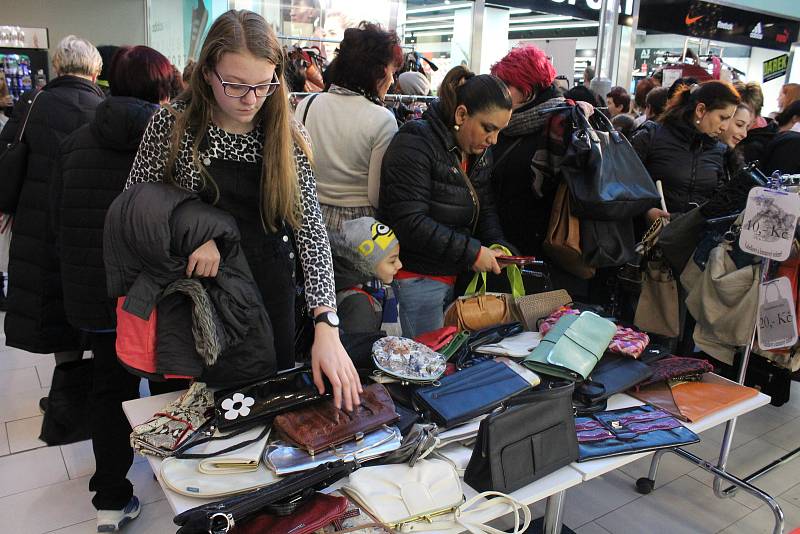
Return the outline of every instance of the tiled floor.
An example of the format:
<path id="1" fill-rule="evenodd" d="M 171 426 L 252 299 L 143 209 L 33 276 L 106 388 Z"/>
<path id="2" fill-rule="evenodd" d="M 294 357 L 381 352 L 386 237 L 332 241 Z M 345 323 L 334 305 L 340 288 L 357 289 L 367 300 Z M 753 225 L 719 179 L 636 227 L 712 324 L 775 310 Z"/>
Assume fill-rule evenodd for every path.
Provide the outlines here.
<path id="1" fill-rule="evenodd" d="M 48 392 L 52 370 L 52 356 L 35 355 L 3 347 L 0 351 L 0 505 L 1 531 L 23 534 L 55 533 L 62 534 L 86 534 L 95 532 L 95 512 L 90 503 L 89 480 L 95 466 L 90 442 L 47 448 L 38 438 L 41 421 L 37 400 Z M 720 500 L 713 496 L 711 476 L 673 455 L 665 455 L 660 469 L 656 491 L 644 497 L 634 490 L 635 479 L 647 474 L 649 459 L 642 460 L 570 490 L 567 495 L 565 523 L 579 534 L 695 534 L 699 533 L 752 534 L 772 532 L 772 515 L 766 506 L 746 495 L 737 495 L 734 499 Z M 739 419 L 729 467 L 736 474 L 746 474 L 800 445 L 800 383 L 794 383 L 792 400 L 781 408 L 767 406 Z M 165 534 L 175 531 L 171 511 L 162 491 L 154 480 L 147 462 L 138 456 L 129 475 L 144 506 L 140 517 L 123 530 L 129 534 Z M 795 460 L 763 478 L 758 485 L 778 498 L 786 517 L 786 533 L 800 526 L 800 460 Z M 718 453 L 723 430 L 719 427 L 702 434 L 703 441 L 689 448 L 693 453 L 711 461 Z M 541 516 L 542 502 L 534 507 Z"/>

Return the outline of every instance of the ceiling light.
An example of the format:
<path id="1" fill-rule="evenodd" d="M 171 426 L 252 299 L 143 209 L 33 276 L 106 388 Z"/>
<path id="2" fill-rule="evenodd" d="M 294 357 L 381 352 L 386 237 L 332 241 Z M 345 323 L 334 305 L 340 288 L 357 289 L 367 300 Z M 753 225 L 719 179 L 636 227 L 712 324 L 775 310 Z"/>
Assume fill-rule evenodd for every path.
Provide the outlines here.
<path id="1" fill-rule="evenodd" d="M 439 36 L 452 35 L 454 31 L 450 30 L 451 31 L 434 31 L 414 32 L 413 35 L 408 33 L 404 36 L 407 38 L 412 37 L 418 38 L 419 37 L 435 36 Z"/>
<path id="2" fill-rule="evenodd" d="M 591 27 L 599 27 L 599 22 L 586 21 L 584 22 L 573 22 L 575 23 L 566 22 L 562 24 L 543 24 L 527 26 L 511 27 L 508 32 L 533 31 L 559 29 L 565 29 Z"/>
<path id="3" fill-rule="evenodd" d="M 406 21 L 407 24 L 425 23 L 432 22 L 450 21 L 454 19 L 454 15 L 450 14 L 451 15 L 434 16 L 428 17 L 412 18 L 408 18 Z"/>
<path id="4" fill-rule="evenodd" d="M 406 14 L 422 13 L 440 11 L 468 8 L 472 7 L 473 3 L 457 3 L 453 4 L 444 4 L 408 9 L 406 9 Z"/>
<path id="5" fill-rule="evenodd" d="M 512 8 L 508 11 L 510 15 L 521 14 L 527 14 L 532 12 L 532 9 L 524 8 Z"/>
<path id="6" fill-rule="evenodd" d="M 445 24 L 433 25 L 414 27 L 407 27 L 405 32 L 413 32 L 415 33 L 419 31 L 429 30 L 448 29 L 453 29 L 453 24 L 451 23 L 449 24 Z"/>
<path id="7" fill-rule="evenodd" d="M 559 15 L 544 15 L 540 16 L 536 16 L 516 18 L 511 18 L 510 21 L 511 24 L 529 23 L 550 22 L 567 21 L 576 20 L 569 16 Z"/>

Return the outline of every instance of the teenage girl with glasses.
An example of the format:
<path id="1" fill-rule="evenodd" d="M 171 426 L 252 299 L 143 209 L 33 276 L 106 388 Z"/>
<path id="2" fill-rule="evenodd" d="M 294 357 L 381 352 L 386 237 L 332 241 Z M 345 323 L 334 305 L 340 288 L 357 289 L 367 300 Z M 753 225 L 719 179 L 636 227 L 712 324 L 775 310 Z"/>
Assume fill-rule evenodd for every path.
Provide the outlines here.
<path id="1" fill-rule="evenodd" d="M 359 402 L 360 380 L 338 337 L 334 279 L 329 243 L 317 199 L 314 172 L 310 163 L 310 151 L 303 128 L 292 118 L 284 78 L 286 59 L 273 31 L 261 16 L 249 11 L 229 11 L 218 18 L 210 28 L 187 90 L 170 106 L 157 112 L 144 135 L 127 186 L 141 182 L 164 181 L 199 193 L 235 218 L 241 234 L 242 245 L 273 326 L 279 370 L 294 365 L 295 263 L 299 258 L 304 276 L 307 305 L 316 319 L 312 361 L 315 384 L 323 391 L 323 374 L 330 380 L 336 405 L 350 409 Z M 189 255 L 187 276 L 215 277 L 220 266 L 220 253 L 212 239 Z"/>

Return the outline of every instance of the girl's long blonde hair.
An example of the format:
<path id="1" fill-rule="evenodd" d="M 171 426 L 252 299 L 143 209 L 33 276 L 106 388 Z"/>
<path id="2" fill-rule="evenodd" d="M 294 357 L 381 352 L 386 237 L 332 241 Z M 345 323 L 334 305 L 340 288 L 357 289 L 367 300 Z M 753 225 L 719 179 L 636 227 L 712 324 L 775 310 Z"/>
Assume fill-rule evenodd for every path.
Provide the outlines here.
<path id="1" fill-rule="evenodd" d="M 195 134 L 191 149 L 193 163 L 200 171 L 202 187 L 214 187 L 218 199 L 219 190 L 213 179 L 200 161 L 199 148 L 207 133 L 216 99 L 211 87 L 205 80 L 204 73 L 213 72 L 224 53 L 246 52 L 275 64 L 280 87 L 266 99 L 257 117 L 264 134 L 264 141 L 260 190 L 260 209 L 265 228 L 275 232 L 283 220 L 294 229 L 300 225 L 298 180 L 294 149 L 295 143 L 310 157 L 309 147 L 295 124 L 289 105 L 285 79 L 286 56 L 273 31 L 262 16 L 247 10 L 230 10 L 216 19 L 210 28 L 200 53 L 196 67 L 192 73 L 187 90 L 178 98 L 186 102 L 186 109 L 177 115 L 167 162 L 167 180 L 175 185 L 179 182 L 173 173 L 185 132 L 189 130 Z"/>

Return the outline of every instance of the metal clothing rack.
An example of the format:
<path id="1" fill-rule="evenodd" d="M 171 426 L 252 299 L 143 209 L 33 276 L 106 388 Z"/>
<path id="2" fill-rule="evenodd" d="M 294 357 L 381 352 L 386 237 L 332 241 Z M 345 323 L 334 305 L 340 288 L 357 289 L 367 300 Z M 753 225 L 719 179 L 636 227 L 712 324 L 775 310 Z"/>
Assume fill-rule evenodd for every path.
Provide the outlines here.
<path id="1" fill-rule="evenodd" d="M 277 38 L 281 40 L 298 41 L 305 41 L 327 43 L 333 43 L 337 44 L 341 43 L 342 40 L 321 38 L 309 36 L 296 36 L 278 35 Z M 401 45 L 400 44 L 401 48 L 407 49 L 414 50 L 414 47 L 409 45 Z"/>
<path id="2" fill-rule="evenodd" d="M 653 490 L 660 461 L 663 455 L 668 452 L 675 454 L 714 475 L 713 488 L 714 494 L 719 498 L 731 498 L 739 488 L 767 504 L 773 513 L 775 520 L 773 534 L 780 534 L 784 533 L 785 518 L 779 503 L 770 495 L 750 483 L 756 479 L 800 455 L 800 447 L 742 479 L 727 472 L 727 466 L 737 419 L 733 418 L 727 422 L 718 460 L 716 464 L 706 461 L 681 448 L 663 449 L 655 452 L 647 477 L 640 478 L 636 484 L 638 492 L 646 494 Z M 739 368 L 738 383 L 744 385 L 748 365 L 756 340 L 758 318 L 756 318 L 749 344 L 745 347 Z M 770 187 L 775 190 L 800 183 L 800 175 L 781 175 L 777 172 L 770 178 Z M 761 263 L 761 284 L 767 282 L 772 261 L 764 257 Z M 722 490 L 723 480 L 732 485 Z"/>
<path id="3" fill-rule="evenodd" d="M 438 97 L 432 96 L 409 95 L 395 94 L 388 94 L 383 98 L 384 102 L 398 103 L 402 103 L 406 104 L 418 102 L 432 102 L 438 99 Z M 301 99 L 315 94 L 319 94 L 321 93 L 305 92 L 293 92 L 289 94 L 290 98 L 296 98 Z"/>

